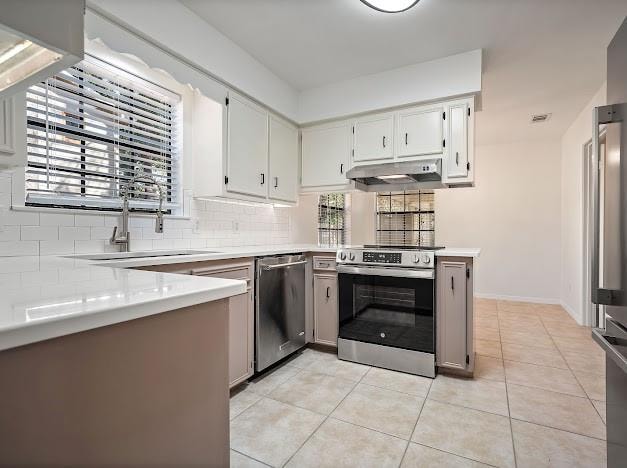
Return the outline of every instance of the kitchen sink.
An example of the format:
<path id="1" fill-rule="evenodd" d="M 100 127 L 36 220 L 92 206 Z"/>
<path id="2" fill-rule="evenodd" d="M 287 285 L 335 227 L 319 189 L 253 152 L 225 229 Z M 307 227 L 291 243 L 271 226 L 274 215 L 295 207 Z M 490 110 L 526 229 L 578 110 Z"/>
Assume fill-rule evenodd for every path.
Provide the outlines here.
<path id="1" fill-rule="evenodd" d="M 125 252 L 102 253 L 94 254 L 89 254 L 73 255 L 66 257 L 69 258 L 90 260 L 101 261 L 112 260 L 131 259 L 156 257 L 173 256 L 196 255 L 216 253 L 215 251 L 199 250 L 188 250 L 161 250 L 147 251 Z"/>

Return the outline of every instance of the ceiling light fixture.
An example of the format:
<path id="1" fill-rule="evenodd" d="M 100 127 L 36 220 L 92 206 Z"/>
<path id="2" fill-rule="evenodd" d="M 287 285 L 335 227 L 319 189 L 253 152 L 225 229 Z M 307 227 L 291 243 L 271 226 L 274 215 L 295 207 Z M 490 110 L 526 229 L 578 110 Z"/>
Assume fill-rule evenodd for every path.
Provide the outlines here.
<path id="1" fill-rule="evenodd" d="M 419 0 L 360 0 L 365 4 L 370 7 L 378 11 L 388 13 L 396 13 L 405 11 L 411 8 L 417 4 Z"/>

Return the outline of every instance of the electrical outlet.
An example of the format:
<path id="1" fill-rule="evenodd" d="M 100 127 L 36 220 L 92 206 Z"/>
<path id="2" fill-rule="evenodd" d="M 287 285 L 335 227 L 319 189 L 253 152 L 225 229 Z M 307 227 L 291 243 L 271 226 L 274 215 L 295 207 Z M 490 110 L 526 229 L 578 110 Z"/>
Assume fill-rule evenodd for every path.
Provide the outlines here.
<path id="1" fill-rule="evenodd" d="M 233 231 L 239 231 L 239 222 L 237 221 L 233 221 L 232 225 L 233 227 Z"/>
<path id="2" fill-rule="evenodd" d="M 200 231 L 200 221 L 199 219 L 195 219 L 193 223 L 193 227 L 192 229 L 194 234 L 198 234 Z"/>

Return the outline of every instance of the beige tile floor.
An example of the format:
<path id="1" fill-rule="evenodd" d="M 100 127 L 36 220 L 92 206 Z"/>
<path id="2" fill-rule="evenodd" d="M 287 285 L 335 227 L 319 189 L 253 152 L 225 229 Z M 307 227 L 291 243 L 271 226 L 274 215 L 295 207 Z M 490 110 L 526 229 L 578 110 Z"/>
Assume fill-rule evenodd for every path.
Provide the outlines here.
<path id="1" fill-rule="evenodd" d="M 604 354 L 590 337 L 590 330 L 580 326 L 559 306 L 477 299 L 475 303 L 476 370 L 474 379 L 458 378 L 440 374 L 434 380 L 337 360 L 334 354 L 307 348 L 278 368 L 256 380 L 233 390 L 231 398 L 231 466 L 236 467 L 401 467 L 605 467 L 605 423 Z"/>

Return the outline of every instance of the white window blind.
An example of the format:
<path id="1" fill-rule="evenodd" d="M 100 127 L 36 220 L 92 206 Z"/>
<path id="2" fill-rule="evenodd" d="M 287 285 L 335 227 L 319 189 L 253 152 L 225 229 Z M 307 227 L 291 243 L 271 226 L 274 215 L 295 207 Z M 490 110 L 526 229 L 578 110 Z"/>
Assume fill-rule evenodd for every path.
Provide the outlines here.
<path id="1" fill-rule="evenodd" d="M 153 176 L 163 187 L 166 194 L 165 207 L 171 209 L 178 205 L 180 184 L 178 163 L 179 115 L 180 96 L 91 57 L 28 89 L 26 101 L 27 111 L 27 140 L 26 203 L 30 205 L 66 206 L 84 208 L 117 209 L 121 206 L 120 191 L 133 176 L 144 174 Z M 158 192 L 155 186 L 140 186 L 129 193 L 130 207 L 138 209 L 154 209 L 158 200 Z"/>

